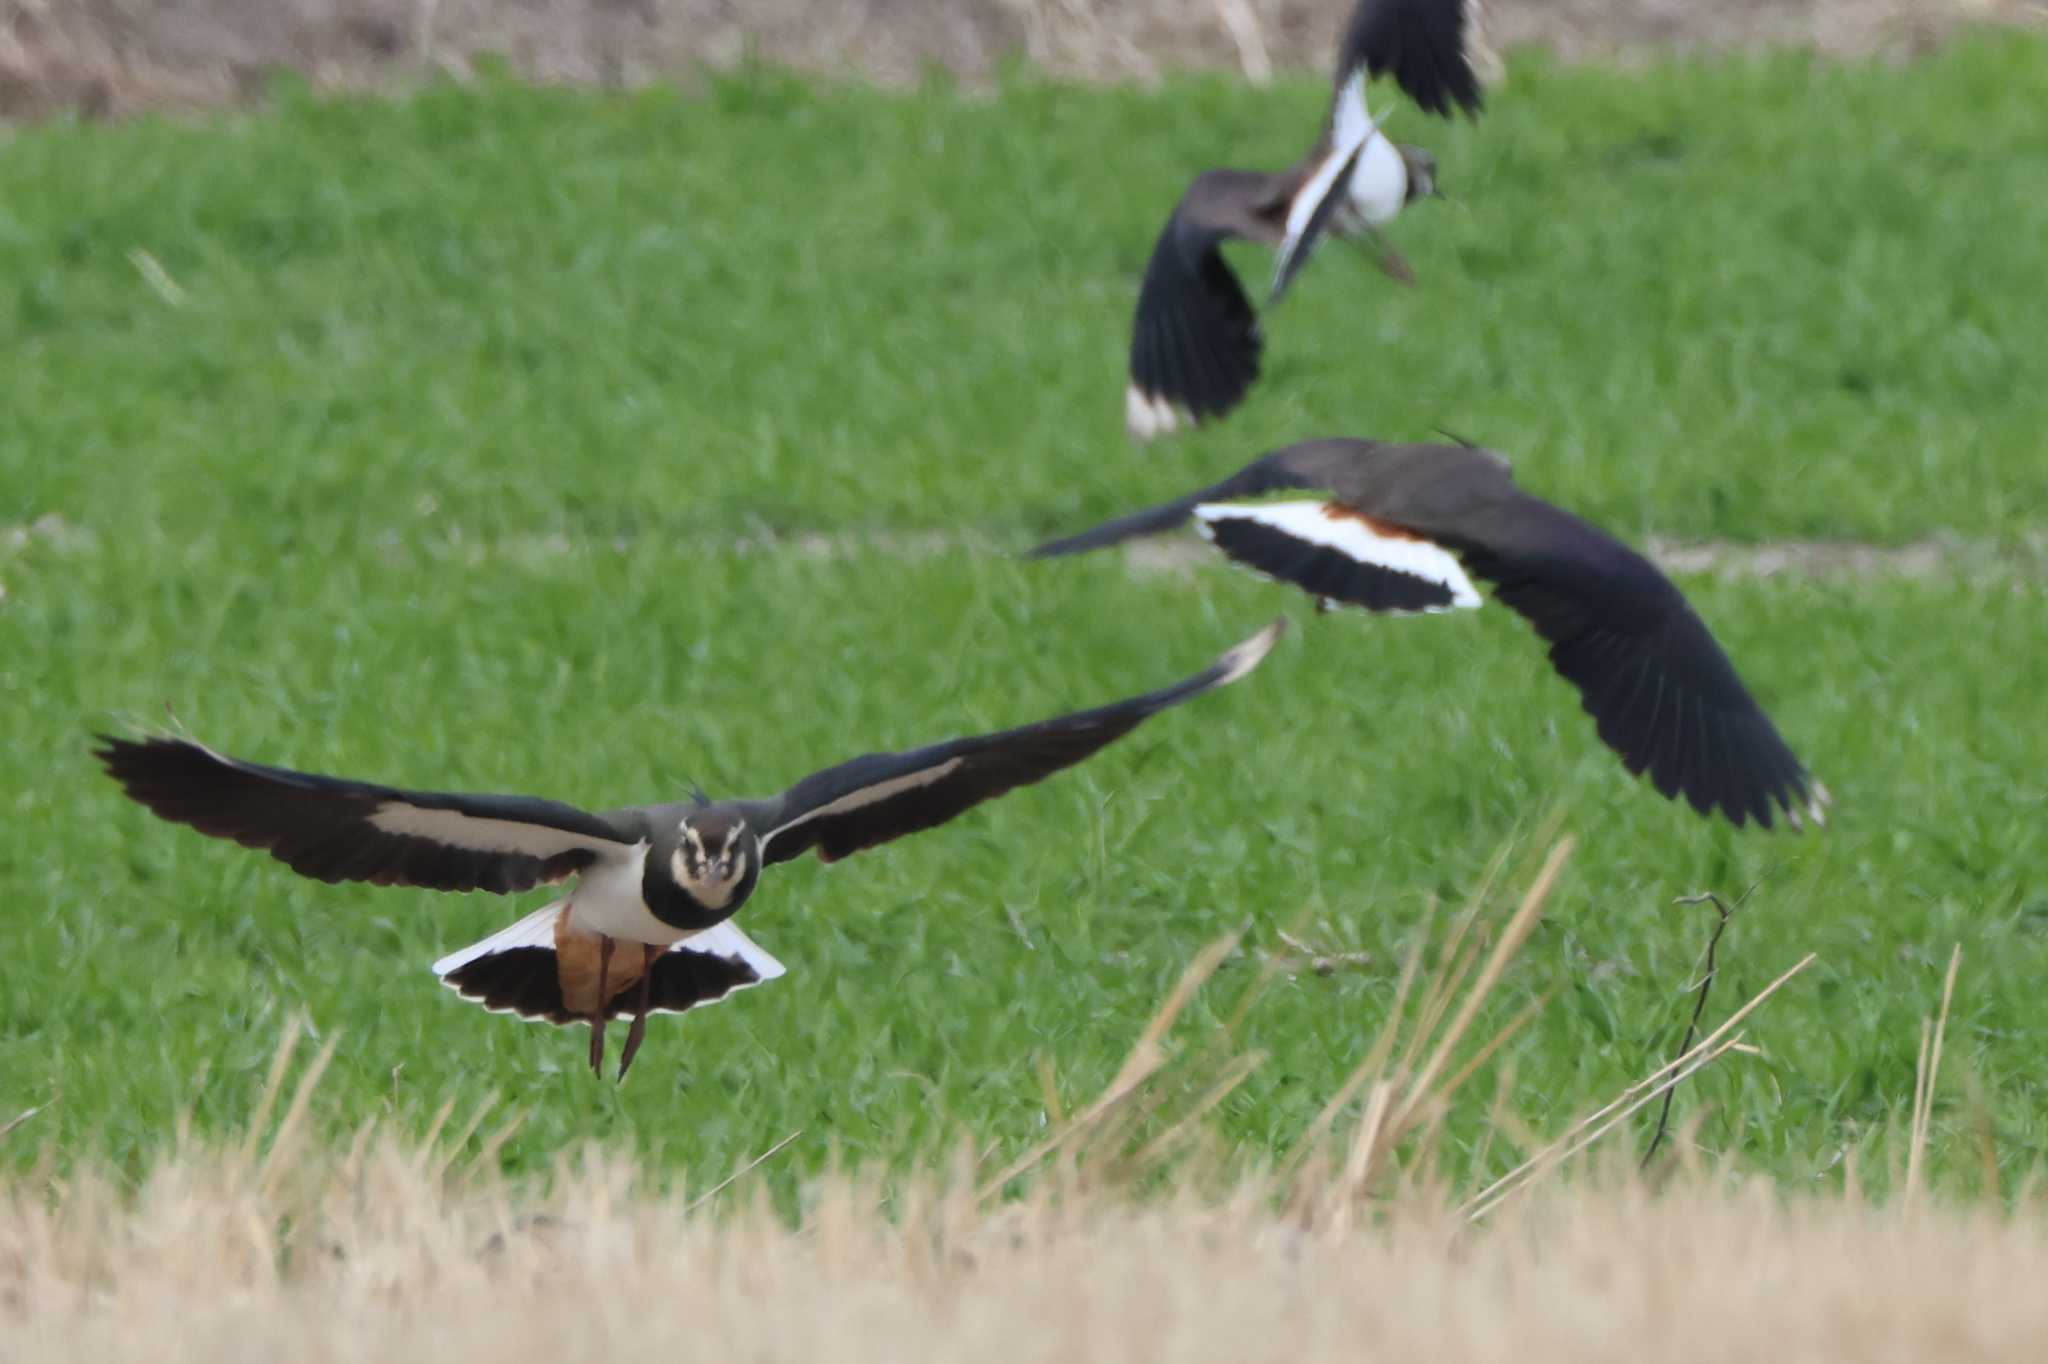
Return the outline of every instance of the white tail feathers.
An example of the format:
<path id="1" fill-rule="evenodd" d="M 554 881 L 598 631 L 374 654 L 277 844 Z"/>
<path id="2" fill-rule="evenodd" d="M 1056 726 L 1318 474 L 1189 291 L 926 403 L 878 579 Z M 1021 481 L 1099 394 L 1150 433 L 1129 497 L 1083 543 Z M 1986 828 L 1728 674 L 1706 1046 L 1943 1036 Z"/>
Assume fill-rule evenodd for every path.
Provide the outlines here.
<path id="1" fill-rule="evenodd" d="M 558 899 L 496 933 L 436 960 L 431 968 L 437 977 L 443 977 L 487 955 L 524 947 L 555 948 L 555 921 L 569 901 Z M 673 944 L 668 950 L 695 952 L 744 961 L 763 982 L 786 974 L 786 967 L 729 920 Z"/>
<path id="2" fill-rule="evenodd" d="M 731 921 L 727 920 L 673 946 L 670 951 L 693 951 L 721 957 L 737 957 L 751 967 L 762 982 L 781 977 L 787 970 L 780 961 L 760 947 Z"/>
<path id="3" fill-rule="evenodd" d="M 518 947 L 543 947 L 553 950 L 555 920 L 568 904 L 568 900 L 557 900 L 526 916 L 509 926 L 479 941 L 445 956 L 434 962 L 431 969 L 437 977 L 442 977 L 482 957 Z"/>

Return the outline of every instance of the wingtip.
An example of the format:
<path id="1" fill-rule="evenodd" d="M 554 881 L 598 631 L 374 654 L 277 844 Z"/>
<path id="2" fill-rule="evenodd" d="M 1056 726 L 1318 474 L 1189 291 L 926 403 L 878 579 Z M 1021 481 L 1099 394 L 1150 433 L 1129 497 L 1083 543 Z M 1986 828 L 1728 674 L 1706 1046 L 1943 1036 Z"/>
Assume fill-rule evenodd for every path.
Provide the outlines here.
<path id="1" fill-rule="evenodd" d="M 1163 394 L 1148 393 L 1133 382 L 1126 389 L 1125 423 L 1127 432 L 1132 439 L 1142 443 L 1161 435 L 1171 434 L 1193 423 L 1193 418 Z"/>
<path id="2" fill-rule="evenodd" d="M 1286 630 L 1287 618 L 1283 616 L 1277 618 L 1254 635 L 1229 650 L 1219 661 L 1220 672 L 1214 686 L 1225 686 L 1237 681 L 1255 669 L 1271 651 Z"/>
<path id="3" fill-rule="evenodd" d="M 1070 543 L 1075 537 L 1068 536 L 1043 541 L 1022 552 L 1019 557 L 1028 561 L 1057 557 L 1071 552 Z"/>
<path id="4" fill-rule="evenodd" d="M 1825 828 L 1827 821 L 1827 809 L 1833 802 L 1832 794 L 1826 786 L 1817 780 L 1811 781 L 1810 796 L 1807 806 L 1807 815 L 1817 828 Z"/>

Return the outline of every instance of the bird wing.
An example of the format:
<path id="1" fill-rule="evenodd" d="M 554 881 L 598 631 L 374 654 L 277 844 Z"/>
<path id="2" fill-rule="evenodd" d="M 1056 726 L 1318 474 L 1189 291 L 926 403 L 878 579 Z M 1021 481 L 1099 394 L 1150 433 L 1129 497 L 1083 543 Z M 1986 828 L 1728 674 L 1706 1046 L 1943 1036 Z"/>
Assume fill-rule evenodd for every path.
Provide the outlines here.
<path id="1" fill-rule="evenodd" d="M 1645 557 L 1597 527 L 1519 490 L 1471 516 L 1416 530 L 1459 555 L 1467 569 L 1493 585 L 1495 597 L 1529 621 L 1546 642 L 1554 669 L 1578 690 L 1603 742 L 1668 798 L 1682 797 L 1703 816 L 1718 808 L 1737 827 L 1752 819 L 1769 828 L 1778 809 L 1796 829 L 1804 816 L 1821 823 L 1827 794 L 1808 774 L 1740 678 L 1722 647 L 1673 582 Z"/>
<path id="2" fill-rule="evenodd" d="M 1304 468 L 1288 458 L 1298 447 L 1290 447 L 1261 457 L 1228 478 L 1179 498 L 1121 517 L 1069 536 L 1047 541 L 1029 550 L 1027 558 L 1057 557 L 1103 547 L 1123 540 L 1170 531 L 1188 521 L 1199 505 L 1283 490 L 1319 489 L 1325 481 L 1318 470 Z"/>
<path id="3" fill-rule="evenodd" d="M 1576 687 L 1604 742 L 1667 797 L 1683 796 L 1702 815 L 1718 809 L 1738 827 L 1751 819 L 1768 828 L 1779 809 L 1793 825 L 1822 818 L 1828 795 L 1806 772 L 1740 679 L 1722 648 L 1673 583 L 1647 559 L 1601 530 L 1516 488 L 1505 462 L 1488 450 L 1435 446 L 1385 446 L 1363 440 L 1308 441 L 1272 452 L 1208 488 L 1035 548 L 1033 558 L 1074 553 L 1173 528 L 1193 516 L 1226 556 L 1323 599 L 1381 611 L 1429 611 L 1476 604 L 1467 573 L 1491 583 L 1498 599 L 1536 626 L 1556 670 Z M 1280 490 L 1318 491 L 1328 500 L 1305 503 L 1230 504 Z"/>
<path id="4" fill-rule="evenodd" d="M 1453 104 L 1476 116 L 1484 100 L 1473 62 L 1477 0 L 1359 0 L 1348 22 L 1340 46 L 1336 80 L 1340 88 L 1361 70 L 1375 76 L 1391 73 L 1400 87 L 1426 112 L 1449 116 Z"/>
<path id="5" fill-rule="evenodd" d="M 133 740 L 102 736 L 96 755 L 129 796 L 163 818 L 267 852 L 303 875 L 327 882 L 356 881 L 433 889 L 514 893 L 565 877 L 634 845 L 638 836 L 599 817 L 563 803 L 518 796 L 453 794 L 412 791 L 265 766 L 221 755 L 197 743 L 167 736 Z"/>
<path id="6" fill-rule="evenodd" d="M 1376 126 L 1365 106 L 1362 76 L 1346 83 L 1340 92 L 1329 149 L 1308 176 L 1289 207 L 1283 239 L 1276 257 L 1273 281 L 1266 305 L 1269 309 L 1277 303 L 1319 243 L 1348 194 L 1351 181 L 1364 148 L 1374 134 Z"/>
<path id="7" fill-rule="evenodd" d="M 1238 405 L 1259 373 L 1263 340 L 1254 307 L 1219 249 L 1225 240 L 1240 234 L 1204 214 L 1205 185 L 1217 183 L 1203 176 L 1189 191 L 1161 232 L 1145 270 L 1134 315 L 1126 399 L 1126 425 L 1131 436 L 1141 441 L 1226 412 Z"/>
<path id="8" fill-rule="evenodd" d="M 1228 651 L 1205 670 L 1176 684 L 1132 698 L 994 734 L 958 739 L 902 753 L 865 755 L 804 778 L 786 792 L 760 836 L 764 864 L 788 861 L 815 847 L 826 862 L 946 822 L 982 802 L 1081 762 L 1158 712 L 1241 678 L 1263 661 L 1285 626 L 1278 621 Z"/>

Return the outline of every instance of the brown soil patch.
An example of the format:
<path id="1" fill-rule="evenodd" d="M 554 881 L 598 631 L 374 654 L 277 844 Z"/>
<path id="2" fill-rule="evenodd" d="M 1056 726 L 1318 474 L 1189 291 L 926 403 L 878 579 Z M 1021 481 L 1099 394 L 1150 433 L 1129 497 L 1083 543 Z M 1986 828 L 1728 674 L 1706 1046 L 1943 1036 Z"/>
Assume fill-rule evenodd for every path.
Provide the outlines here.
<path id="1" fill-rule="evenodd" d="M 900 83 L 935 65 L 976 81 L 1016 55 L 1060 74 L 1090 79 L 1151 79 L 1172 68 L 1226 66 L 1261 80 L 1271 71 L 1323 67 L 1350 0 L 0 0 L 0 118 L 35 118 L 69 110 L 102 117 L 152 108 L 206 107 L 247 99 L 280 67 L 301 71 L 320 88 L 379 87 L 441 70 L 463 75 L 482 54 L 494 54 L 533 80 L 625 85 L 687 75 L 703 65 L 722 68 L 750 55 L 775 64 Z M 1496 47 L 1543 44 L 1574 60 L 1675 49 L 1799 45 L 1833 54 L 1916 53 L 1965 22 L 2039 23 L 2048 12 L 2042 0 L 1488 0 L 1487 32 Z"/>

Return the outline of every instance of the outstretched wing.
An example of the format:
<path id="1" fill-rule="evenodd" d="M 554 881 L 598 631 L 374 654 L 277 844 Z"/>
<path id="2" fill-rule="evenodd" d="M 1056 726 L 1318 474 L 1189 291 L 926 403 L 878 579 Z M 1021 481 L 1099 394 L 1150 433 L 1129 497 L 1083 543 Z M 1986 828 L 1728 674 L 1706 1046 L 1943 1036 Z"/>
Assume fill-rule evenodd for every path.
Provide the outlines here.
<path id="1" fill-rule="evenodd" d="M 973 806 L 1083 761 L 1160 711 L 1237 680 L 1257 667 L 1285 628 L 1282 619 L 1233 648 L 1205 670 L 1177 684 L 1136 697 L 995 734 L 954 740 L 903 753 L 867 755 L 808 776 L 791 788 L 763 824 L 762 857 L 765 864 L 787 861 L 813 848 L 827 861 L 947 822 Z"/>
<path id="2" fill-rule="evenodd" d="M 1167 530 L 1198 516 L 1208 537 L 1232 559 L 1320 598 L 1377 611 L 1434 611 L 1477 604 L 1466 573 L 1490 582 L 1498 599 L 1536 626 L 1556 670 L 1576 687 L 1604 742 L 1667 797 L 1682 797 L 1703 815 L 1718 810 L 1739 827 L 1752 819 L 1768 828 L 1779 811 L 1794 826 L 1823 819 L 1827 791 L 1810 778 L 1677 587 L 1647 559 L 1603 531 L 1515 488 L 1505 462 L 1487 450 L 1336 439 L 1306 442 L 1275 451 L 1213 486 L 1034 549 L 1034 558 L 1073 553 Z M 1313 490 L 1326 501 L 1231 505 L 1231 501 L 1282 490 Z"/>
<path id="3" fill-rule="evenodd" d="M 1740 678 L 1725 652 L 1676 586 L 1649 560 L 1599 529 L 1534 497 L 1516 492 L 1467 525 L 1430 527 L 1425 533 L 1457 553 L 1471 572 L 1492 584 L 1497 598 L 1528 620 L 1547 643 L 1553 667 L 1578 690 L 1603 742 L 1668 798 L 1682 797 L 1703 816 L 1717 809 L 1738 827 L 1750 820 L 1769 828 L 1777 810 L 1797 829 L 1806 817 L 1822 823 L 1828 793 L 1810 777 Z"/>
<path id="4" fill-rule="evenodd" d="M 1473 61 L 1478 0 L 1360 0 L 1349 19 L 1340 47 L 1336 78 L 1340 86 L 1362 69 L 1374 76 L 1389 74 L 1424 111 L 1449 116 L 1453 104 L 1475 116 L 1484 101 Z"/>
<path id="5" fill-rule="evenodd" d="M 1147 266 L 1135 310 L 1126 401 L 1126 426 L 1132 438 L 1144 440 L 1223 413 L 1238 405 L 1259 373 L 1263 342 L 1257 317 L 1245 291 L 1219 250 L 1233 233 L 1203 213 L 1212 185 L 1229 183 L 1212 179 L 1214 172 L 1198 179 L 1161 232 Z"/>
<path id="6" fill-rule="evenodd" d="M 1305 444 L 1268 453 L 1227 478 L 1179 498 L 1106 522 L 1073 535 L 1043 542 L 1028 552 L 1030 558 L 1056 557 L 1101 548 L 1123 540 L 1166 532 L 1184 524 L 1202 504 L 1255 496 L 1282 490 L 1323 490 L 1328 482 L 1326 473 L 1295 457 L 1309 447 Z"/>
<path id="7" fill-rule="evenodd" d="M 269 853 L 302 875 L 328 882 L 354 881 L 449 890 L 513 893 L 558 880 L 632 846 L 636 837 L 599 817 L 559 802 L 514 796 L 468 795 L 412 791 L 259 765 L 222 755 L 191 741 L 167 737 L 131 740 L 102 736 L 96 755 L 131 798 L 168 820 Z"/>

